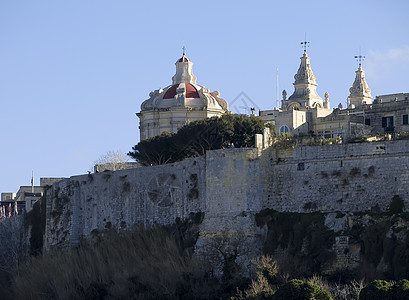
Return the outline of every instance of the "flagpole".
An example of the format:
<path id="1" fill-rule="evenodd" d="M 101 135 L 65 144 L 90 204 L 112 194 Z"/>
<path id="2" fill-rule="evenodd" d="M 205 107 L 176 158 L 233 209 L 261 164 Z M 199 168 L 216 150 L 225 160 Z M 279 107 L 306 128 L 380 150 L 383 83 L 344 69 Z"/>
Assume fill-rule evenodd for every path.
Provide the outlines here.
<path id="1" fill-rule="evenodd" d="M 32 172 L 31 184 L 32 188 L 32 193 L 34 193 L 34 174 L 32 169 Z"/>

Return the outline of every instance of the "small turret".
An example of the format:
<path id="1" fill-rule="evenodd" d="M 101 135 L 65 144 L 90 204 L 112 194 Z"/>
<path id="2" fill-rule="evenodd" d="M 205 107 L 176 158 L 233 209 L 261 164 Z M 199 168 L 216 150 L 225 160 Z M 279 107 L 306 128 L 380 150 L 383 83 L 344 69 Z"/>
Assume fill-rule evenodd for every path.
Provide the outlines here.
<path id="1" fill-rule="evenodd" d="M 359 55 L 354 57 L 359 60 L 359 65 L 358 70 L 354 73 L 356 73 L 355 81 L 350 89 L 350 93 L 349 97 L 350 101 L 350 105 L 356 108 L 360 107 L 364 104 L 370 104 L 372 101 L 371 91 L 366 81 L 365 77 L 365 73 L 362 68 L 362 64 L 361 63 L 364 56 Z"/>
<path id="2" fill-rule="evenodd" d="M 183 53 L 181 58 L 177 60 L 176 64 L 175 62 L 176 68 L 176 73 L 172 78 L 173 85 L 183 83 L 196 84 L 196 77 L 193 73 L 192 69 L 193 65 L 193 63 L 190 59 L 186 57 L 185 53 L 185 49 L 183 47 Z"/>

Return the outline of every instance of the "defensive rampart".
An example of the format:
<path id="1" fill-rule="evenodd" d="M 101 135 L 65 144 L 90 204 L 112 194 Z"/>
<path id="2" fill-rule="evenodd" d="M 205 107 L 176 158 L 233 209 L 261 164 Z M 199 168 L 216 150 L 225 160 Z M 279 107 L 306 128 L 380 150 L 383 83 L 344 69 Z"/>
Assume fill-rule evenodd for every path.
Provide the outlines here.
<path id="1" fill-rule="evenodd" d="M 398 141 L 302 147 L 284 150 L 267 149 L 261 152 L 256 149 L 249 148 L 208 151 L 206 156 L 166 165 L 92 174 L 72 177 L 55 184 L 47 192 L 46 211 L 45 248 L 76 246 L 79 241 L 107 228 L 125 229 L 137 224 L 148 226 L 153 224 L 172 225 L 178 220 L 185 220 L 197 213 L 204 215 L 200 228 L 195 250 L 199 256 L 209 256 L 212 249 L 217 248 L 219 255 L 213 256 L 214 260 L 223 259 L 222 247 L 228 251 L 235 242 L 236 261 L 242 265 L 248 263 L 250 258 L 260 254 L 267 236 L 267 227 L 256 223 L 256 214 L 267 210 L 302 213 L 322 212 L 326 215 L 325 225 L 336 232 L 348 226 L 348 212 L 387 211 L 393 200 L 402 204 L 404 211 L 409 209 L 409 141 Z M 346 214 L 341 218 L 335 217 L 338 211 Z"/>

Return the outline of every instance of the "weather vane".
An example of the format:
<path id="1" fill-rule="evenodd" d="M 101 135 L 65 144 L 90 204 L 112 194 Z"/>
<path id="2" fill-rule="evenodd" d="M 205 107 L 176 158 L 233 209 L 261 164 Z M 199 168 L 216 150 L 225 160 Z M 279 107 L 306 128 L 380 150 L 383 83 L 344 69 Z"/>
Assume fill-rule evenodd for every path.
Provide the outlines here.
<path id="1" fill-rule="evenodd" d="M 184 45 L 182 48 L 183 52 L 183 56 L 185 56 L 185 51 L 186 49 Z"/>
<path id="2" fill-rule="evenodd" d="M 305 39 L 302 43 L 301 41 L 301 44 L 304 49 L 304 52 L 306 52 L 306 50 L 310 42 L 309 43 L 306 39 L 306 32 L 305 35 Z"/>
<path id="3" fill-rule="evenodd" d="M 361 66 L 362 62 L 365 58 L 365 56 L 362 56 L 361 53 L 361 49 L 359 50 L 359 54 L 358 56 L 354 56 L 355 60 L 356 58 L 359 63 L 359 66 Z"/>

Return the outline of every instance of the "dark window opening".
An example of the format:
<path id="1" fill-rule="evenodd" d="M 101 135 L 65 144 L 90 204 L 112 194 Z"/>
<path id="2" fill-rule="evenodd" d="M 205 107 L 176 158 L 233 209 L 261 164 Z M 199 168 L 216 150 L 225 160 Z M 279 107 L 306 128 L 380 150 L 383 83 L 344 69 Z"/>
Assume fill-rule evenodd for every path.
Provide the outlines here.
<path id="1" fill-rule="evenodd" d="M 370 120 L 371 119 L 367 118 L 365 120 L 365 125 L 366 125 L 370 126 L 371 124 Z"/>
<path id="2" fill-rule="evenodd" d="M 304 170 L 305 166 L 304 167 L 304 163 L 298 163 L 297 170 L 302 171 L 300 170 Z"/>
<path id="3" fill-rule="evenodd" d="M 409 122 L 408 117 L 408 115 L 403 115 L 402 122 L 403 120 L 402 124 L 404 125 L 408 125 L 408 120 Z"/>
<path id="4" fill-rule="evenodd" d="M 390 133 L 394 132 L 394 117 L 392 116 L 388 117 L 383 117 L 382 120 L 382 128 L 384 128 L 386 133 Z"/>

